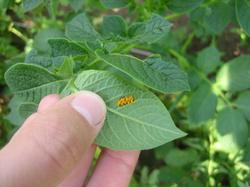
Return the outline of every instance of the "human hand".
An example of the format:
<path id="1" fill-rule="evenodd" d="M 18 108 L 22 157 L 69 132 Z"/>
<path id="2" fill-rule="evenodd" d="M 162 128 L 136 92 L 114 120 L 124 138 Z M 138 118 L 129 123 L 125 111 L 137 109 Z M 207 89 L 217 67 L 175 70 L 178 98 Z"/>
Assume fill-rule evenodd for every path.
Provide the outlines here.
<path id="1" fill-rule="evenodd" d="M 51 95 L 44 98 L 39 105 L 38 111 L 30 116 L 24 123 L 22 127 L 18 130 L 10 141 L 0 152 L 0 186 L 9 187 L 52 187 L 56 186 L 65 187 L 80 187 L 84 186 L 91 187 L 127 187 L 139 156 L 139 151 L 114 151 L 107 149 L 103 149 L 94 171 L 88 182 L 85 181 L 89 170 L 96 147 L 93 142 L 98 133 L 103 125 L 106 113 L 106 108 L 102 99 L 97 95 L 91 92 L 85 91 L 60 99 L 58 95 Z"/>

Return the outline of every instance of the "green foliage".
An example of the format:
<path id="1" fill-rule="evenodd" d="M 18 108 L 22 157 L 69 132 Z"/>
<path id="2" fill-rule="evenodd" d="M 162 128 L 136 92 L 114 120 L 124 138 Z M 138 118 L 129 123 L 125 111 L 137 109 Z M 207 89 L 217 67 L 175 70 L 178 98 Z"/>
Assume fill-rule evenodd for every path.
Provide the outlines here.
<path id="1" fill-rule="evenodd" d="M 43 0 L 23 0 L 23 7 L 24 11 L 29 11 L 37 7 L 43 3 Z"/>
<path id="2" fill-rule="evenodd" d="M 65 96 L 83 89 L 92 90 L 101 96 L 107 104 L 108 112 L 104 127 L 96 141 L 100 145 L 111 148 L 128 150 L 158 148 L 143 152 L 130 187 L 153 187 L 178 186 L 182 187 L 223 186 L 249 186 L 250 176 L 250 147 L 249 124 L 250 120 L 249 39 L 249 0 L 97 0 L 39 0 L 25 1 L 0 1 L 0 146 L 4 145 L 10 136 L 23 122 L 30 115 L 36 111 L 40 100 L 48 94 L 57 93 Z M 123 97 L 132 97 L 134 101 L 123 106 L 118 103 Z M 8 88 L 5 86 L 4 73 L 9 67 L 5 77 L 10 89 L 15 96 L 11 98 Z M 180 139 L 184 134 L 184 130 L 188 135 Z"/>
<path id="3" fill-rule="evenodd" d="M 250 92 L 248 91 L 246 92 L 244 92 L 240 94 L 235 103 L 238 109 L 242 111 L 246 118 L 250 121 Z"/>
<path id="4" fill-rule="evenodd" d="M 191 0 L 187 1 L 179 0 L 172 0 L 167 3 L 168 8 L 173 11 L 176 12 L 184 12 L 189 11 L 196 8 L 200 5 L 201 5 L 204 0 Z"/>
<path id="5" fill-rule="evenodd" d="M 226 108 L 219 112 L 217 121 L 218 137 L 219 141 L 217 142 L 216 147 L 221 150 L 228 152 L 232 152 L 240 150 L 247 142 L 248 136 L 248 126 L 246 121 L 243 115 L 237 110 L 230 108 Z"/>
<path id="6" fill-rule="evenodd" d="M 239 57 L 232 60 L 226 64 L 222 66 L 222 67 L 219 72 L 217 77 L 217 81 L 220 87 L 224 90 L 228 90 L 233 92 L 245 90 L 245 89 L 250 88 L 250 78 L 249 73 L 250 65 L 249 60 L 250 62 L 250 56 L 248 55 L 243 55 Z"/>
<path id="7" fill-rule="evenodd" d="M 104 71 L 100 71 L 88 70 L 90 71 L 85 71 L 77 76 L 76 80 L 72 84 L 76 87 L 72 90 L 90 90 L 100 95 L 104 100 L 107 106 L 108 111 L 104 127 L 96 140 L 97 144 L 114 149 L 127 149 L 125 150 L 147 149 L 155 147 L 172 140 L 183 136 L 185 134 L 176 128 L 167 110 L 157 97 L 148 91 L 144 91 L 128 85 L 125 82 L 121 81 L 111 74 Z M 135 103 L 121 107 L 117 106 L 117 101 L 123 96 L 127 96 L 132 95 L 135 99 Z M 70 85 L 69 87 L 65 89 L 70 89 Z"/>
<path id="8" fill-rule="evenodd" d="M 152 16 L 149 20 L 142 22 L 135 23 L 131 25 L 128 31 L 129 36 L 135 40 L 139 41 L 140 42 L 144 42 L 153 43 L 162 38 L 165 34 L 169 32 L 171 25 L 169 22 L 162 17 L 157 15 L 152 15 Z"/>
<path id="9" fill-rule="evenodd" d="M 204 49 L 198 53 L 197 62 L 196 60 L 197 65 L 200 69 L 206 73 L 210 73 L 216 70 L 216 68 L 220 65 L 221 61 L 220 60 L 221 54 L 219 50 L 218 50 L 213 44 L 208 47 Z"/>
<path id="10" fill-rule="evenodd" d="M 126 23 L 122 17 L 120 16 L 114 15 L 110 15 L 112 16 L 106 16 L 103 18 L 103 22 L 101 30 L 103 35 L 106 37 L 112 37 L 119 36 L 126 37 L 127 35 L 127 27 Z"/>
<path id="11" fill-rule="evenodd" d="M 192 95 L 190 99 L 190 102 L 188 106 L 188 117 L 191 124 L 197 124 L 208 121 L 215 114 L 217 102 L 217 97 L 213 92 L 213 91 L 209 84 L 203 83 L 198 88 Z"/>
<path id="12" fill-rule="evenodd" d="M 89 20 L 86 15 L 87 14 L 79 14 L 79 15 L 75 17 L 68 23 L 67 22 L 65 34 L 69 39 L 80 42 L 80 41 L 85 42 L 93 42 L 98 39 L 100 38 L 100 37 L 99 33 L 97 33 L 91 24 Z"/>
<path id="13" fill-rule="evenodd" d="M 147 63 L 134 57 L 126 55 L 114 54 L 110 55 L 106 55 L 98 54 L 98 58 L 106 63 L 128 75 L 132 77 L 133 79 L 150 88 L 163 93 L 168 93 L 172 92 L 189 90 L 189 86 L 187 81 L 187 77 L 184 72 L 181 71 L 178 67 L 173 64 L 162 61 L 157 61 L 161 63 L 161 68 L 156 67 L 159 65 L 155 64 L 150 66 L 149 63 Z M 163 70 L 162 66 L 165 66 Z M 170 69 L 171 65 L 173 68 Z"/>
<path id="14" fill-rule="evenodd" d="M 96 92 L 103 98 L 107 105 L 108 111 L 105 126 L 98 137 L 96 143 L 102 146 L 114 149 L 126 150 L 149 149 L 183 136 L 185 134 L 176 128 L 167 110 L 155 96 L 151 92 L 139 89 L 121 81 L 111 74 L 103 71 L 86 70 L 74 77 L 74 59 L 71 57 L 76 55 L 80 56 L 85 55 L 91 57 L 94 53 L 95 63 L 100 62 L 108 64 L 138 81 L 143 87 L 144 85 L 164 93 L 177 91 L 188 90 L 187 76 L 176 66 L 170 63 L 165 65 L 165 70 L 157 67 L 129 55 L 118 54 L 103 54 L 103 49 L 98 45 L 94 48 L 87 42 L 95 42 L 98 38 L 100 42 L 104 40 L 89 22 L 85 14 L 80 14 L 71 20 L 66 26 L 66 34 L 69 39 L 50 39 L 48 42 L 51 48 L 51 58 L 59 56 L 68 56 L 58 68 L 51 72 L 38 65 L 26 64 L 19 63 L 13 66 L 6 72 L 5 76 L 6 82 L 10 88 L 24 104 L 19 107 L 21 116 L 25 116 L 30 113 L 30 109 L 36 109 L 34 105 L 40 101 L 42 97 L 49 94 L 62 92 L 66 95 L 76 91 L 85 90 L 90 90 Z M 118 101 L 122 96 L 134 96 L 135 102 L 125 106 L 119 106 Z M 154 21 L 158 24 L 158 20 L 163 18 L 154 15 L 153 20 L 149 20 L 151 25 Z M 153 36 L 161 35 L 164 30 L 158 33 Z M 164 61 L 159 61 L 162 68 Z M 177 75 L 182 79 L 177 79 Z M 170 84 L 166 84 L 169 80 Z M 71 78 L 73 80 L 66 80 Z M 67 82 L 67 87 L 65 88 Z"/>
<path id="15" fill-rule="evenodd" d="M 249 36 L 250 34 L 250 26 L 249 22 L 250 16 L 250 5 L 248 1 L 246 0 L 236 0 L 235 3 L 235 7 L 237 19 L 241 27 L 246 31 Z"/>
<path id="16" fill-rule="evenodd" d="M 118 8 L 126 6 L 128 4 L 128 0 L 100 0 L 100 1 L 104 7 L 109 8 Z"/>

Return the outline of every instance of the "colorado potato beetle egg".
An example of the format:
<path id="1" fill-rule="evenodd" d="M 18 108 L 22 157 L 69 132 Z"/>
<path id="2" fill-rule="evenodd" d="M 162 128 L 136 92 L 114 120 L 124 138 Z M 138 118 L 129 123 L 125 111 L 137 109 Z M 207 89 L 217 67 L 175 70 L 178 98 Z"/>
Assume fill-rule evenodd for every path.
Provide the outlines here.
<path id="1" fill-rule="evenodd" d="M 122 98 L 121 96 L 117 102 L 117 106 L 121 107 L 126 105 L 131 104 L 135 102 L 135 98 L 132 96 L 122 96 Z"/>

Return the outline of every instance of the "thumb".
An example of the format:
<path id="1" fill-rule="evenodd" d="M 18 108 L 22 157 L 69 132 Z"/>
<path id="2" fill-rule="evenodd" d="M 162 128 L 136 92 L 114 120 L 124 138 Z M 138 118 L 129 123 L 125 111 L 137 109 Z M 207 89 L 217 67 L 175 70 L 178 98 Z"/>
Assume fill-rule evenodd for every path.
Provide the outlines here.
<path id="1" fill-rule="evenodd" d="M 84 91 L 64 98 L 49 108 L 38 112 L 30 116 L 19 130 L 13 137 L 9 143 L 0 151 L 0 177 L 1 185 L 6 187 L 11 186 L 25 187 L 34 186 L 38 187 L 43 186 L 55 186 L 63 180 L 83 156 L 94 140 L 101 128 L 105 119 L 106 109 L 104 102 L 99 96 L 91 92 Z"/>

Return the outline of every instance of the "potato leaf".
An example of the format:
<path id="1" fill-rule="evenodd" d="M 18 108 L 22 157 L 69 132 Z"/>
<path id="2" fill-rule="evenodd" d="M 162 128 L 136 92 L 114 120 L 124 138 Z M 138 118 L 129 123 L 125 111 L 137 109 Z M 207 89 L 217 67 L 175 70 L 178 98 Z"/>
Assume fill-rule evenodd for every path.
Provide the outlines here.
<path id="1" fill-rule="evenodd" d="M 227 152 L 232 153 L 237 151 L 241 148 L 247 143 L 248 135 L 248 126 L 246 121 L 244 117 L 240 111 L 230 108 L 226 108 L 221 111 L 220 111 L 218 115 L 216 127 L 217 127 L 217 132 L 218 142 L 215 144 L 217 149 Z"/>
<path id="2" fill-rule="evenodd" d="M 250 121 L 250 91 L 245 92 L 241 93 L 235 102 L 235 103 L 237 107 L 245 116 L 248 121 Z"/>
<path id="3" fill-rule="evenodd" d="M 133 39 L 140 42 L 153 43 L 157 41 L 164 36 L 169 32 L 172 25 L 172 24 L 162 17 L 156 14 L 153 14 L 153 15 L 150 19 L 143 22 L 139 22 L 131 25 L 128 31 L 129 36 Z"/>
<path id="4" fill-rule="evenodd" d="M 74 42 L 72 42 L 66 39 L 62 38 L 57 38 L 59 39 L 50 39 L 48 42 L 51 48 L 52 55 L 53 57 L 62 56 L 78 56 L 82 55 L 87 54 L 87 51 L 81 46 Z"/>
<path id="5" fill-rule="evenodd" d="M 192 94 L 188 107 L 188 118 L 191 124 L 200 124 L 200 123 L 208 121 L 211 117 L 212 118 L 216 111 L 217 101 L 217 96 L 213 93 L 212 89 L 208 84 L 202 83 L 196 91 Z"/>
<path id="6" fill-rule="evenodd" d="M 23 8 L 25 12 L 29 11 L 37 7 L 43 3 L 43 0 L 23 0 Z"/>
<path id="7" fill-rule="evenodd" d="M 84 42 L 89 41 L 93 42 L 94 40 L 99 39 L 101 38 L 100 34 L 96 31 L 85 14 L 83 12 L 75 17 L 69 22 L 66 25 L 66 29 L 65 33 L 68 38 L 75 41 L 79 42 L 80 41 Z"/>
<path id="8" fill-rule="evenodd" d="M 70 94 L 71 85 L 74 85 L 73 90 L 90 90 L 100 95 L 104 100 L 107 106 L 107 115 L 104 127 L 96 140 L 96 143 L 102 146 L 118 150 L 130 150 L 149 149 L 160 145 L 185 135 L 185 134 L 177 128 L 172 120 L 170 115 L 165 107 L 155 95 L 148 91 L 143 91 L 135 87 L 131 86 L 120 80 L 110 73 L 105 71 L 87 70 L 78 75 L 75 81 L 72 82 L 65 91 L 65 93 Z M 122 106 L 118 106 L 117 103 L 122 96 L 131 96 L 135 99 L 134 103 L 129 104 Z"/>
<path id="9" fill-rule="evenodd" d="M 189 11 L 196 8 L 203 3 L 204 0 L 183 0 L 185 1 L 181 0 L 172 0 L 167 2 L 167 7 L 171 10 L 175 12 L 184 12 Z"/>
<path id="10" fill-rule="evenodd" d="M 100 1 L 104 7 L 109 8 L 119 8 L 124 7 L 128 4 L 128 0 L 100 0 Z"/>
<path id="11" fill-rule="evenodd" d="M 128 75 L 133 78 L 140 83 L 148 87 L 163 93 L 168 93 L 186 90 L 189 90 L 189 86 L 187 81 L 186 74 L 182 71 L 174 64 L 169 63 L 161 60 L 149 60 L 145 62 L 135 57 L 127 55 L 117 54 L 104 55 L 98 52 L 98 57 L 106 63 L 110 65 Z"/>
<path id="12" fill-rule="evenodd" d="M 12 91 L 12 92 L 16 94 L 21 101 L 39 103 L 42 98 L 47 95 L 52 94 L 60 93 L 60 92 L 65 86 L 67 82 L 67 80 L 59 80 L 51 73 L 45 69 L 41 67 L 35 65 L 27 64 L 20 64 L 22 63 L 12 66 L 5 74 L 5 78 L 6 82 Z"/>
<path id="13" fill-rule="evenodd" d="M 235 0 L 235 7 L 237 19 L 241 27 L 245 30 L 248 35 L 250 35 L 250 22 L 249 24 L 250 16 L 250 4 L 248 2 L 250 1 L 244 0 Z"/>
<path id="14" fill-rule="evenodd" d="M 250 55 L 241 55 L 241 56 L 234 59 L 223 65 L 217 75 L 217 82 L 220 87 L 224 90 L 234 92 L 244 90 L 250 88 L 250 71 L 249 73 L 250 65 Z"/>
<path id="15" fill-rule="evenodd" d="M 101 29 L 102 33 L 105 37 L 116 36 L 118 35 L 121 36 L 125 37 L 127 33 L 127 27 L 126 23 L 122 17 L 120 16 L 115 15 L 111 15 L 109 16 L 105 16 L 103 20 L 103 23 Z"/>
<path id="16" fill-rule="evenodd" d="M 22 103 L 19 107 L 18 109 L 19 111 L 20 116 L 24 119 L 28 118 L 30 115 L 37 111 L 38 105 L 39 104 L 24 102 L 26 103 Z"/>

